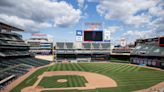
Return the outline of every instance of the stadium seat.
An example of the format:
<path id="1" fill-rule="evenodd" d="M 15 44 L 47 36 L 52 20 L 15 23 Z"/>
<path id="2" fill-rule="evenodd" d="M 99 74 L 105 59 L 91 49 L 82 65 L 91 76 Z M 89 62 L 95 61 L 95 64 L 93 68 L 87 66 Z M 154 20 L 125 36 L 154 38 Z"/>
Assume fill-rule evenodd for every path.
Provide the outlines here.
<path id="1" fill-rule="evenodd" d="M 56 43 L 56 49 L 64 49 L 65 46 L 64 43 L 60 42 L 58 43 Z"/>
<path id="2" fill-rule="evenodd" d="M 69 42 L 71 43 L 65 43 L 68 50 L 69 49 L 73 49 L 73 43 Z"/>
<path id="3" fill-rule="evenodd" d="M 84 49 L 91 49 L 91 43 L 84 43 L 82 44 Z"/>
<path id="4" fill-rule="evenodd" d="M 92 43 L 93 49 L 100 49 L 100 43 Z"/>

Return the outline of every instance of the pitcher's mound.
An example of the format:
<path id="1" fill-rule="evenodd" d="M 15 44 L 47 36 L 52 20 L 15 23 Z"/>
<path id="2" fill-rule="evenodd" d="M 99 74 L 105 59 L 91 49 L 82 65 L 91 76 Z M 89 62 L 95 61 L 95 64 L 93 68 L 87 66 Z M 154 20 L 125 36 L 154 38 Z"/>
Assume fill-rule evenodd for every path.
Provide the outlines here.
<path id="1" fill-rule="evenodd" d="M 67 82 L 67 79 L 60 79 L 56 81 L 62 83 L 64 82 Z"/>

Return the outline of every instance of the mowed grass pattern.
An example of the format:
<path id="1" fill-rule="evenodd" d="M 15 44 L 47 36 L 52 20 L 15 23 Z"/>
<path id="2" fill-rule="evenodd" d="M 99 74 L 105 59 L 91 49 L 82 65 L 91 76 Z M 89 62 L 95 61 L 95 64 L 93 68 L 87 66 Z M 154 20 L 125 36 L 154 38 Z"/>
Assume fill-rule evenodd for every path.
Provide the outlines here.
<path id="1" fill-rule="evenodd" d="M 46 88 L 59 88 L 74 87 L 85 87 L 85 83 L 87 83 L 86 79 L 82 76 L 72 75 L 68 75 L 66 76 L 58 76 L 44 77 L 41 81 L 38 86 L 40 86 Z M 58 82 L 56 81 L 60 79 L 65 79 L 68 81 L 66 82 Z"/>
<path id="2" fill-rule="evenodd" d="M 164 72 L 145 68 L 136 66 L 132 66 L 127 64 L 123 64 L 107 63 L 68 63 L 66 64 L 58 63 L 54 65 L 47 68 L 45 71 L 84 71 L 97 73 L 105 75 L 110 77 L 116 81 L 118 85 L 118 87 L 108 88 L 102 88 L 94 90 L 90 90 L 84 92 L 129 92 L 142 89 L 147 88 L 156 84 L 160 82 L 164 81 Z M 19 92 L 20 90 L 21 89 L 26 86 L 32 86 L 32 84 L 33 83 L 36 82 L 37 79 L 32 80 L 31 79 L 32 83 L 26 83 L 29 81 L 29 78 L 28 78 L 24 81 L 14 89 L 13 88 L 12 92 Z M 79 90 L 70 90 L 66 91 L 44 91 L 47 92 L 83 92 L 85 91 Z M 29 77 L 35 76 L 39 76 L 37 75 L 32 75 Z M 40 71 L 43 69 L 39 70 Z"/>

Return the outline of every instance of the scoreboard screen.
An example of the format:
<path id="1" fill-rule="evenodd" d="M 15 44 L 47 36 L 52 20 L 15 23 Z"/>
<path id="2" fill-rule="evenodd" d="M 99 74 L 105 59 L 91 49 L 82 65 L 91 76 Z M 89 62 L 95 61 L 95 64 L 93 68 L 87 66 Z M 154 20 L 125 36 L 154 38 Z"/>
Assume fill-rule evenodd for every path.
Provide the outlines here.
<path id="1" fill-rule="evenodd" d="M 159 38 L 159 44 L 160 46 L 164 46 L 164 37 L 160 37 L 162 38 Z"/>
<path id="2" fill-rule="evenodd" d="M 103 41 L 103 31 L 84 31 L 84 41 Z"/>

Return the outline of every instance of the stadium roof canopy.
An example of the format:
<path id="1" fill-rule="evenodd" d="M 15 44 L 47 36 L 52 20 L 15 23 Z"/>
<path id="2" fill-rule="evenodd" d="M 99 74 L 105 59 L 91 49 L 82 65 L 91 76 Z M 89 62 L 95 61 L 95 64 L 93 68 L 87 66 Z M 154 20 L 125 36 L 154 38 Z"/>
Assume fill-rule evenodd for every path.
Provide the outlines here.
<path id="1" fill-rule="evenodd" d="M 0 22 L 0 29 L 4 29 L 8 30 L 12 31 L 10 30 L 15 31 L 25 31 L 21 29 L 16 27 L 12 26 L 11 25 Z"/>

